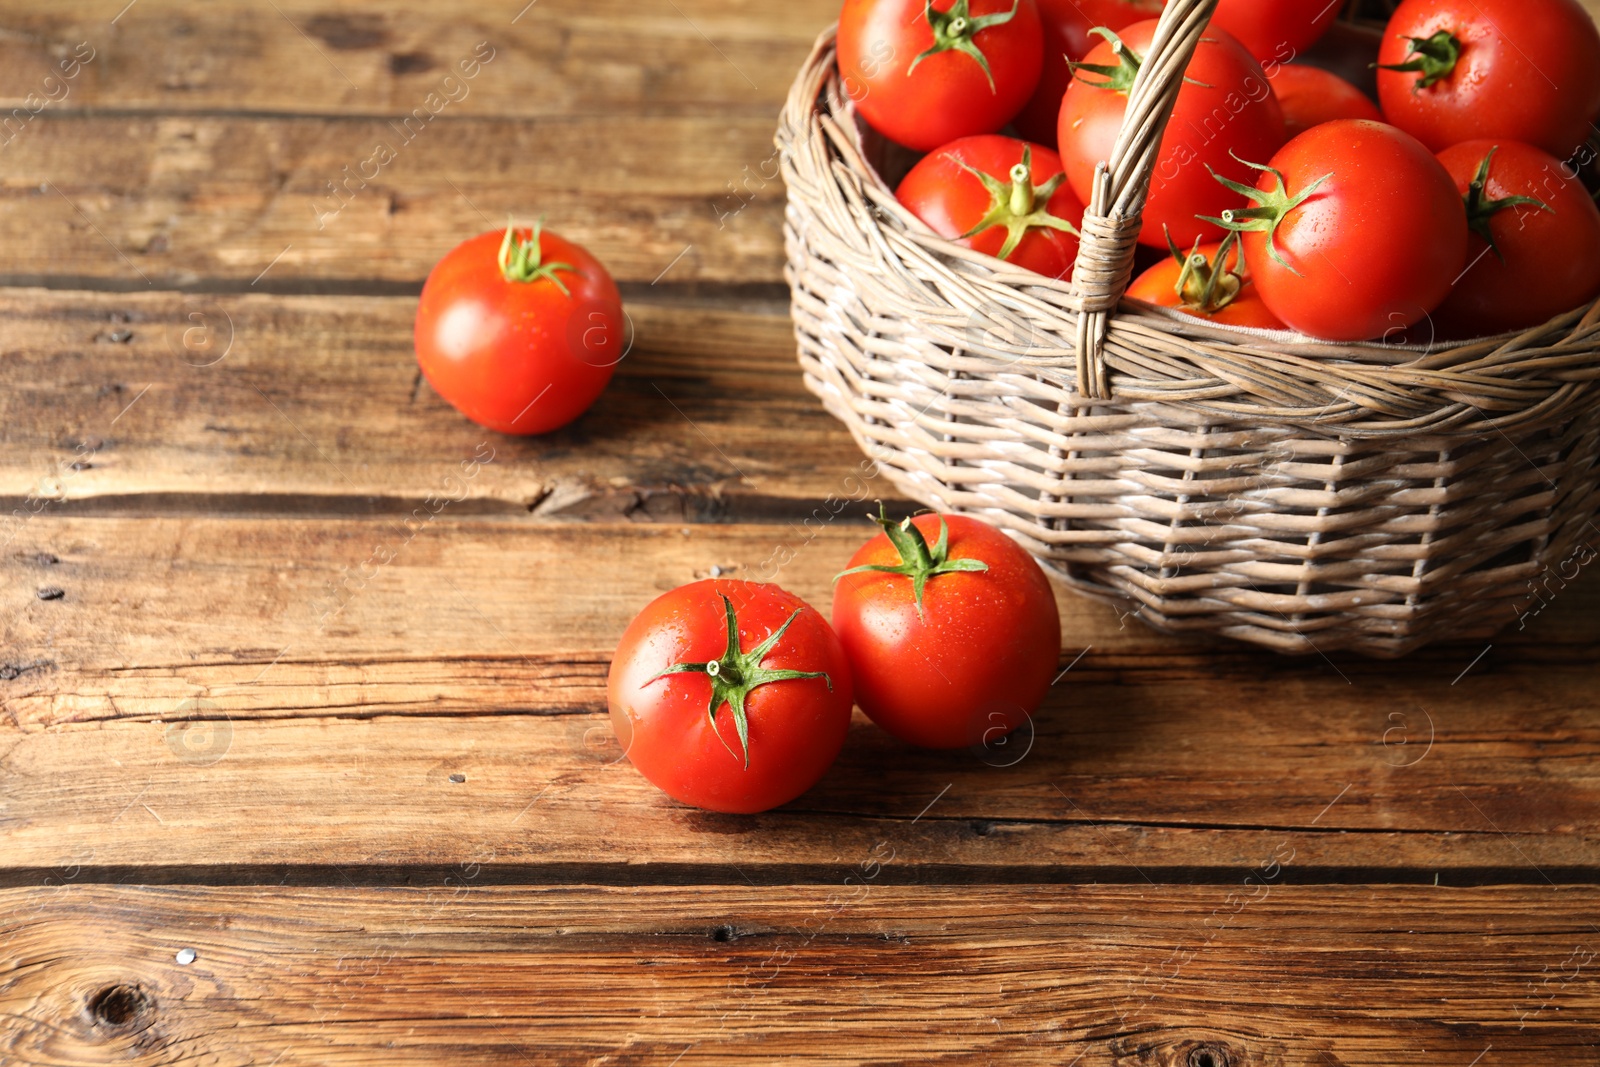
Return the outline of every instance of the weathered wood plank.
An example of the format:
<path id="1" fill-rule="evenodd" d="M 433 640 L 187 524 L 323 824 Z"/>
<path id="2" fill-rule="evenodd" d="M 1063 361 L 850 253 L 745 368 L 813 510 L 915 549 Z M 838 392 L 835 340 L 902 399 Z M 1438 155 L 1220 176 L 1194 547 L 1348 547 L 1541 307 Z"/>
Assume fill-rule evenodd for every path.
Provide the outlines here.
<path id="1" fill-rule="evenodd" d="M 8 251 L 1 280 L 9 284 L 298 291 L 341 286 L 386 292 L 417 290 L 435 262 L 457 242 L 516 216 L 525 222 L 544 215 L 550 228 L 584 244 L 623 282 L 780 283 L 783 197 L 771 144 L 775 117 L 613 115 L 528 121 L 443 114 L 409 131 L 381 118 L 292 118 L 184 115 L 114 117 L 44 111 L 3 149 L 4 179 L 0 184 L 0 234 Z"/>
<path id="2" fill-rule="evenodd" d="M 673 283 L 779 283 L 782 199 L 771 135 L 787 84 L 836 5 L 813 0 L 776 8 L 750 0 L 655 0 L 650 4 L 564 0 L 496 5 L 410 2 L 362 12 L 339 12 L 319 3 L 196 5 L 145 0 L 112 22 L 101 4 L 0 5 L 0 152 L 5 162 L 0 211 L 8 283 L 297 289 L 346 285 L 415 287 L 449 246 L 507 217 L 546 215 L 552 227 L 585 244 L 623 281 L 648 283 L 668 270 Z"/>
<path id="3" fill-rule="evenodd" d="M 452 498 L 451 512 L 498 510 L 551 516 L 683 520 L 808 516 L 830 497 L 896 495 L 801 383 L 786 315 L 631 303 L 636 342 L 596 407 L 574 427 L 539 438 L 509 438 L 483 430 L 459 415 L 420 381 L 411 341 L 415 302 L 411 298 L 228 296 L 27 292 L 0 293 L 5 352 L 0 365 L 0 515 L 48 501 L 119 498 L 138 509 L 386 511 L 405 517 L 430 494 Z"/>
<path id="4" fill-rule="evenodd" d="M 1235 884 L 1277 860 L 1286 883 L 1399 882 L 1452 885 L 1600 882 L 1600 831 L 1595 830 L 1594 782 L 1557 777 L 1557 760 L 1518 766 L 1505 758 L 1515 746 L 1484 740 L 1426 773 L 1403 774 L 1368 755 L 1362 740 L 1252 746 L 1220 768 L 1167 770 L 1158 756 L 1123 761 L 1120 751 L 1142 742 L 1210 756 L 1222 743 L 1216 731 L 1131 715 L 1149 738 L 1098 726 L 1041 726 L 1032 754 L 1012 768 L 986 766 L 978 756 L 907 752 L 858 719 L 841 761 L 816 789 L 785 809 L 754 817 L 718 816 L 687 809 L 665 798 L 627 765 L 602 715 L 480 717 L 182 721 L 228 700 L 195 699 L 160 722 L 75 725 L 28 733 L 0 729 L 6 783 L 0 820 L 0 885 L 37 884 L 57 868 L 78 864 L 92 882 L 330 885 L 406 883 L 476 859 L 495 883 L 779 884 L 841 877 L 850 855 L 892 836 L 900 852 L 891 882 L 946 883 L 1083 882 Z M 1109 687 L 1087 686 L 1089 696 L 1115 695 Z M 1329 767 L 1357 780 L 1334 783 Z"/>
<path id="5" fill-rule="evenodd" d="M 1300 853 L 1295 876 L 1429 878 L 1481 881 L 1600 876 L 1600 711 L 1590 675 L 1597 641 L 1593 589 L 1575 585 L 1493 648 L 1443 646 L 1397 664 L 1299 659 L 1161 637 L 1064 592 L 1063 678 L 1027 740 L 989 753 L 910 753 L 861 720 L 831 776 L 789 809 L 755 820 L 709 818 L 671 804 L 623 763 L 604 716 L 604 674 L 613 644 L 632 614 L 658 592 L 712 572 L 772 578 L 825 607 L 831 578 L 866 532 L 859 523 L 789 526 L 567 525 L 441 517 L 410 532 L 385 520 L 61 519 L 45 514 L 24 521 L 3 559 L 0 836 L 9 868 L 41 870 L 90 849 L 99 867 L 136 869 L 143 880 L 189 864 L 208 879 L 234 864 L 277 867 L 434 864 L 489 847 L 520 877 L 735 879 L 735 867 L 772 880 L 837 863 L 841 848 L 917 819 L 909 868 L 951 878 L 1232 877 L 1285 839 Z"/>
<path id="6" fill-rule="evenodd" d="M 887 841 L 878 852 L 849 856 L 850 883 L 770 889 L 477 889 L 471 864 L 436 888 L 283 890 L 71 886 L 0 892 L 0 945 L 13 964 L 0 975 L 0 1047 L 10 1065 L 161 1063 L 387 1065 L 400 1063 L 681 1064 L 771 1063 L 888 1064 L 1300 1065 L 1501 1064 L 1534 1067 L 1587 1061 L 1600 1034 L 1600 988 L 1594 982 L 1596 889 L 1496 888 L 1099 887 L 901 888 L 878 884 L 897 861 Z"/>
<path id="7" fill-rule="evenodd" d="M 118 16 L 119 6 L 80 0 L 40 5 L 7 0 L 0 9 L 0 110 L 46 105 L 49 109 L 288 112 L 333 115 L 406 115 L 430 93 L 455 93 L 449 108 L 467 114 L 527 117 L 612 114 L 774 114 L 817 33 L 838 14 L 836 0 L 805 0 L 777 5 L 755 0 L 504 0 L 493 3 L 411 0 L 364 6 L 359 10 L 318 0 L 279 0 L 272 4 L 145 0 Z M 464 80 L 458 63 L 473 57 L 480 42 L 489 42 L 496 56 L 479 76 Z M 76 76 L 64 79 L 61 61 L 88 56 Z M 466 85 L 466 93 L 442 81 L 451 75 Z"/>

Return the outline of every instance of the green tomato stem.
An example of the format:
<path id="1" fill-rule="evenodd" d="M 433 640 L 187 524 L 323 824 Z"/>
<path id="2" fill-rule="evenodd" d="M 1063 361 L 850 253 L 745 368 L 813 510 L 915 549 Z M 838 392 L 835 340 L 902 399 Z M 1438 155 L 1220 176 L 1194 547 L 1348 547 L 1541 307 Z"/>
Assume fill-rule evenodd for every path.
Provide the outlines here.
<path id="1" fill-rule="evenodd" d="M 1462 49 L 1461 41 L 1447 30 L 1441 30 L 1427 38 L 1410 37 L 1411 50 L 1407 61 L 1398 64 L 1374 65 L 1380 69 L 1402 72 L 1417 72 L 1421 75 L 1413 86 L 1413 92 L 1419 92 L 1450 76 L 1458 63 Z"/>
<path id="2" fill-rule="evenodd" d="M 1117 60 L 1116 64 L 1090 64 L 1069 60 L 1068 64 L 1075 78 L 1092 87 L 1129 95 L 1144 59 L 1126 45 L 1115 32 L 1105 27 L 1094 27 L 1089 33 L 1101 36 L 1109 43 Z M 1091 81 L 1080 76 L 1083 71 L 1100 77 L 1101 81 Z"/>
<path id="3" fill-rule="evenodd" d="M 983 217 L 960 238 L 968 239 L 994 226 L 1004 227 L 1008 235 L 996 257 L 1007 260 L 1029 231 L 1035 229 L 1053 229 L 1079 236 L 1079 230 L 1070 222 L 1048 212 L 1048 202 L 1065 180 L 1065 174 L 1057 174 L 1043 185 L 1035 187 L 1031 177 L 1031 147 L 1024 147 L 1022 160 L 1010 169 L 1010 185 L 956 158 L 955 162 L 979 180 L 991 197 L 990 207 Z"/>
<path id="4" fill-rule="evenodd" d="M 930 547 L 909 516 L 898 523 L 889 520 L 880 501 L 880 514 L 873 519 L 884 531 L 898 555 L 900 563 L 896 565 L 862 565 L 842 572 L 834 578 L 835 582 L 853 574 L 873 572 L 903 576 L 912 579 L 914 602 L 919 619 L 924 618 L 923 599 L 925 587 L 931 579 L 946 574 L 964 572 L 987 572 L 988 566 L 983 561 L 969 558 L 948 559 L 948 527 L 943 515 L 939 516 L 939 537 L 934 545 Z"/>
<path id="5" fill-rule="evenodd" d="M 924 16 L 933 36 L 933 45 L 913 59 L 907 70 L 908 77 L 924 59 L 943 52 L 956 51 L 965 54 L 976 61 L 985 73 L 991 92 L 997 91 L 988 59 L 974 41 L 977 34 L 985 29 L 1010 22 L 1017 14 L 1022 0 L 1014 0 L 1010 11 L 981 16 L 971 16 L 970 11 L 970 0 L 958 0 L 945 12 L 936 11 L 931 0 L 925 0 Z"/>
<path id="6" fill-rule="evenodd" d="M 1226 188 L 1252 201 L 1253 207 L 1225 210 L 1220 217 L 1197 216 L 1203 220 L 1238 233 L 1259 232 L 1266 234 L 1269 254 L 1275 262 L 1292 273 L 1300 275 L 1283 257 L 1276 243 L 1277 230 L 1287 215 L 1298 208 L 1333 175 L 1328 173 L 1313 181 L 1298 193 L 1292 194 L 1288 191 L 1285 178 L 1281 171 L 1269 166 L 1238 159 L 1244 165 L 1274 176 L 1276 188 L 1265 191 L 1233 181 L 1218 174 L 1208 166 L 1213 178 Z"/>
<path id="7" fill-rule="evenodd" d="M 1182 267 L 1174 289 L 1184 307 L 1209 315 L 1215 314 L 1231 304 L 1242 293 L 1243 277 L 1227 267 L 1228 256 L 1237 252 L 1238 235 L 1234 231 L 1226 235 L 1214 258 L 1208 261 L 1199 251 L 1200 238 L 1196 238 L 1194 248 L 1186 255 L 1179 250 L 1168 232 L 1167 239 L 1169 250 L 1174 258 Z"/>
<path id="8" fill-rule="evenodd" d="M 1531 196 L 1511 196 L 1492 200 L 1488 198 L 1486 192 L 1491 162 L 1499 148 L 1496 144 L 1483 158 L 1464 198 L 1469 228 L 1481 237 L 1500 260 L 1505 263 L 1505 258 L 1492 233 L 1491 222 L 1494 216 L 1501 211 L 1516 207 L 1533 207 L 1553 215 L 1556 211 L 1548 204 Z"/>
<path id="9" fill-rule="evenodd" d="M 578 273 L 573 265 L 563 262 L 543 263 L 541 245 L 542 220 L 533 226 L 530 238 L 522 239 L 516 236 L 514 222 L 508 221 L 508 226 L 498 254 L 498 262 L 502 275 L 510 283 L 529 283 L 542 279 L 549 279 L 565 294 L 571 296 L 568 288 L 555 273 L 560 270 Z"/>
<path id="10" fill-rule="evenodd" d="M 804 608 L 797 608 L 782 625 L 748 653 L 740 650 L 737 616 L 734 607 L 726 595 L 719 594 L 725 606 L 727 633 L 725 650 L 719 659 L 701 663 L 680 662 L 668 667 L 650 679 L 646 685 L 669 675 L 693 673 L 703 674 L 710 680 L 712 689 L 707 714 L 715 734 L 721 740 L 721 734 L 715 729 L 718 710 L 725 705 L 729 708 L 742 749 L 745 770 L 749 768 L 749 736 L 747 702 L 750 693 L 761 686 L 784 680 L 823 678 L 832 691 L 831 677 L 825 672 L 811 672 L 766 669 L 761 663 Z M 724 742 L 731 755 L 739 756 Z"/>

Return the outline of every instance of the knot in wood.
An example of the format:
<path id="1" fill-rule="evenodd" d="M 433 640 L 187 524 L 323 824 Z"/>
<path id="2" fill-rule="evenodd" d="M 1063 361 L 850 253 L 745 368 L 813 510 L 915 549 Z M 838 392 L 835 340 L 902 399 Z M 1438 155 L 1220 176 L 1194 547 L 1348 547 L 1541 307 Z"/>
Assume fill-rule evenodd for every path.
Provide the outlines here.
<path id="1" fill-rule="evenodd" d="M 95 1025 L 115 1029 L 126 1029 L 138 1025 L 153 1011 L 154 1005 L 153 999 L 137 985 L 117 984 L 100 990 L 91 997 L 88 1004 L 88 1012 Z"/>

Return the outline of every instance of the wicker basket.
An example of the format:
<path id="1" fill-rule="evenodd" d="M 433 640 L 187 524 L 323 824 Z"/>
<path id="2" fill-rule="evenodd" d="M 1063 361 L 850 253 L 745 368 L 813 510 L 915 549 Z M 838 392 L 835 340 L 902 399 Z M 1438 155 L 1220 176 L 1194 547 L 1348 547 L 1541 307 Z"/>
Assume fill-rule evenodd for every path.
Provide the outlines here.
<path id="1" fill-rule="evenodd" d="M 1171 0 L 1133 91 L 1114 157 L 1100 168 L 1071 285 L 1046 279 L 939 238 L 898 203 L 883 176 L 906 162 L 858 119 L 836 73 L 832 29 L 822 35 L 790 93 L 777 135 L 787 189 L 787 275 L 804 379 L 900 491 L 932 508 L 976 514 L 1008 531 L 1082 593 L 1114 602 L 1161 631 L 1219 633 L 1291 653 L 1347 649 L 1393 657 L 1436 639 L 1486 636 L 1520 615 L 1589 558 L 1600 484 L 1600 305 L 1577 309 L 1525 333 L 1445 348 L 1326 343 L 1287 333 L 1231 329 L 1121 299 L 1132 270 L 1140 214 L 1162 133 L 1185 68 L 1217 0 Z"/>

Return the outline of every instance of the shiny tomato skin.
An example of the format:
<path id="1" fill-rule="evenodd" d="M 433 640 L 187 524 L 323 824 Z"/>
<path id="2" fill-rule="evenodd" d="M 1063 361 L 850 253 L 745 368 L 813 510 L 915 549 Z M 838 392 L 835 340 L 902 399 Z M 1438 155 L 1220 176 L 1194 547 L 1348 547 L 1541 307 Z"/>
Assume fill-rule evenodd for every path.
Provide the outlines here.
<path id="1" fill-rule="evenodd" d="M 1363 119 L 1371 121 L 1383 121 L 1383 116 L 1377 105 L 1354 85 L 1337 75 L 1322 69 L 1301 64 L 1277 64 L 1267 69 L 1269 78 L 1284 115 L 1287 136 L 1292 137 L 1316 125 L 1338 119 Z"/>
<path id="2" fill-rule="evenodd" d="M 971 40 L 987 58 L 994 86 L 974 57 L 954 49 L 915 60 L 934 44 L 934 34 L 924 14 L 924 0 L 844 0 L 835 47 L 843 87 L 869 125 L 895 142 L 918 151 L 928 151 L 960 137 L 999 131 L 1026 104 L 1037 86 L 1043 57 L 1039 15 L 1035 0 L 1017 0 L 1016 14 L 1007 22 L 979 30 Z M 976 17 L 1010 12 L 1013 0 L 970 0 L 969 15 Z M 934 9 L 947 12 L 955 0 L 935 0 Z"/>
<path id="3" fill-rule="evenodd" d="M 1553 214 L 1529 205 L 1508 206 L 1491 217 L 1489 225 L 1503 261 L 1476 232 L 1468 236 L 1467 268 L 1433 317 L 1440 337 L 1455 339 L 1486 336 L 1535 326 L 1600 296 L 1600 210 L 1583 186 L 1559 160 L 1540 149 L 1519 142 L 1483 140 L 1454 145 L 1438 156 L 1464 196 L 1486 155 L 1494 149 L 1484 193 L 1489 201 L 1525 195 L 1543 201 Z"/>
<path id="4" fill-rule="evenodd" d="M 851 663 L 859 706 L 878 725 L 904 742 L 927 748 L 950 749 L 991 743 L 1026 720 L 1042 702 L 1055 676 L 1060 646 L 1060 621 L 1052 589 L 1039 564 L 1011 539 L 978 519 L 947 514 L 950 559 L 975 558 L 988 564 L 987 572 L 957 572 L 933 576 L 925 586 L 922 617 L 918 617 L 909 577 L 870 572 L 845 576 L 834 585 L 833 622 Z M 848 567 L 898 564 L 899 556 L 885 535 L 879 534 L 853 555 Z M 930 546 L 938 539 L 939 516 L 921 515 L 912 520 Z"/>
<path id="5" fill-rule="evenodd" d="M 594 403 L 612 376 L 624 339 L 624 318 L 619 291 L 603 266 L 584 248 L 545 230 L 539 238 L 544 263 L 568 263 L 577 269 L 556 271 L 567 293 L 546 277 L 529 282 L 507 281 L 497 262 L 504 231 L 490 231 L 460 243 L 436 264 L 425 283 L 416 314 L 414 340 L 419 366 L 434 391 L 472 421 L 503 434 L 543 434 L 575 420 Z"/>
<path id="6" fill-rule="evenodd" d="M 1062 171 L 1059 156 L 1048 148 L 999 135 L 980 135 L 951 142 L 920 160 L 903 179 L 895 194 L 902 203 L 938 234 L 988 255 L 998 255 L 1007 236 L 1004 227 L 991 226 L 969 238 L 960 238 L 986 216 L 993 199 L 981 180 L 962 167 L 961 162 L 1009 184 L 1009 172 L 1029 150 L 1033 185 L 1040 187 Z M 1078 239 L 1067 231 L 1032 227 L 1008 256 L 1006 261 L 1053 278 L 1069 278 L 1078 250 Z M 1083 206 L 1064 182 L 1048 200 L 1047 212 L 1076 226 L 1082 222 Z"/>
<path id="7" fill-rule="evenodd" d="M 1013 125 L 1022 138 L 1055 147 L 1061 101 L 1072 76 L 1067 60 L 1080 60 L 1102 38 L 1089 34 L 1094 27 L 1104 27 L 1116 31 L 1134 22 L 1159 16 L 1165 0 L 1037 0 L 1042 25 L 1044 44 L 1043 65 L 1037 89 L 1028 103 L 1013 120 Z"/>
<path id="8" fill-rule="evenodd" d="M 1270 164 L 1283 173 L 1289 194 L 1298 194 L 1324 175 L 1328 178 L 1304 203 L 1286 214 L 1274 240 L 1287 268 L 1268 255 L 1267 233 L 1249 231 L 1241 236 L 1247 262 L 1261 298 L 1290 328 L 1325 340 L 1354 341 L 1393 336 L 1431 313 L 1444 299 L 1465 263 L 1467 230 L 1464 205 L 1447 171 L 1416 139 L 1389 125 L 1362 120 L 1338 120 L 1314 127 L 1287 143 Z M 1255 188 L 1275 189 L 1273 176 L 1263 173 Z"/>
<path id="9" fill-rule="evenodd" d="M 839 641 L 827 621 L 804 601 L 774 585 L 734 580 L 704 580 L 667 592 L 645 607 L 624 632 L 608 673 L 608 702 L 613 729 L 628 758 L 646 778 L 676 800 L 708 810 L 744 814 L 764 811 L 795 799 L 822 778 L 842 748 L 852 713 L 852 686 L 849 665 Z M 723 595 L 731 601 L 737 614 L 741 650 L 751 651 L 799 610 L 799 615 L 761 663 L 773 670 L 823 671 L 830 677 L 774 681 L 751 690 L 747 701 L 749 766 L 745 766 L 731 708 L 722 705 L 713 728 L 707 715 L 712 683 L 703 673 L 654 677 L 671 665 L 717 660 L 726 648 L 727 628 Z"/>
<path id="10" fill-rule="evenodd" d="M 1209 28 L 1229 32 L 1254 56 L 1262 62 L 1288 63 L 1317 41 L 1336 21 L 1343 5 L 1327 0 L 1220 0 Z"/>
<path id="11" fill-rule="evenodd" d="M 1160 148 L 1139 239 L 1142 244 L 1165 248 L 1164 226 L 1181 247 L 1189 247 L 1197 237 L 1209 241 L 1221 240 L 1223 231 L 1196 216 L 1215 216 L 1232 204 L 1235 197 L 1216 182 L 1206 168 L 1243 183 L 1253 182 L 1256 173 L 1238 161 L 1268 159 L 1285 141 L 1283 115 L 1260 64 L 1224 31 L 1208 31 L 1196 50 L 1183 85 Z M 1081 71 L 1064 95 L 1058 128 L 1058 145 L 1069 182 L 1081 202 L 1089 203 L 1096 164 L 1111 155 L 1128 103 L 1126 95 L 1090 84 Z M 1125 27 L 1119 36 L 1138 56 L 1147 58 L 1157 21 L 1147 20 Z M 1118 62 L 1109 41 L 1090 51 L 1084 62 L 1109 66 Z"/>
<path id="12" fill-rule="evenodd" d="M 1377 74 L 1379 101 L 1387 120 L 1412 134 L 1435 152 L 1471 139 L 1523 140 L 1564 160 L 1588 138 L 1591 122 L 1600 110 L 1600 30 L 1577 0 L 1402 0 L 1382 36 Z M 1426 38 L 1443 29 L 1461 41 L 1461 53 L 1453 72 L 1426 88 L 1420 88 L 1421 74 L 1381 69 L 1408 61 L 1412 37 Z"/>
<path id="13" fill-rule="evenodd" d="M 1229 270 L 1240 275 L 1243 282 L 1239 294 L 1228 304 L 1215 312 L 1209 313 L 1185 305 L 1176 288 L 1184 264 L 1169 258 L 1145 271 L 1126 290 L 1127 297 L 1175 310 L 1218 325 L 1275 330 L 1287 329 L 1282 322 L 1264 303 L 1249 276 L 1247 265 L 1242 260 L 1242 253 L 1236 245 L 1227 264 Z M 1198 251 L 1212 263 L 1220 249 L 1220 244 L 1201 245 Z"/>

